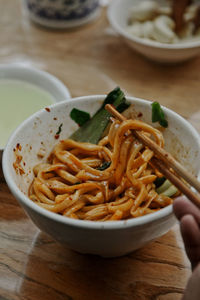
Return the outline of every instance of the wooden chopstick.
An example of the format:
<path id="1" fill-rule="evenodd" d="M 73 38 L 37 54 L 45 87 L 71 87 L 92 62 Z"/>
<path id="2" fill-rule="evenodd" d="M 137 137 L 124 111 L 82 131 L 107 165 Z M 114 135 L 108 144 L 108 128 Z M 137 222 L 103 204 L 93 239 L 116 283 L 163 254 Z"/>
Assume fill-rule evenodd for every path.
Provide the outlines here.
<path id="1" fill-rule="evenodd" d="M 144 145 L 149 147 L 157 156 L 157 157 L 161 160 L 167 165 L 174 169 L 182 178 L 192 186 L 199 192 L 200 192 L 200 182 L 190 173 L 176 160 L 175 160 L 173 156 L 165 150 L 157 145 L 154 141 L 149 138 L 138 131 L 137 132 L 136 130 L 132 132 L 138 140 L 140 140 Z M 122 121 L 126 120 L 126 118 L 116 110 L 115 109 L 112 105 L 108 104 L 107 104 L 105 108 L 114 116 L 118 119 Z"/>
<path id="2" fill-rule="evenodd" d="M 183 181 L 170 171 L 170 167 L 181 177 L 188 183 L 192 186 L 200 193 L 200 184 L 197 179 L 184 168 L 179 162 L 175 160 L 173 156 L 165 150 L 157 145 L 155 142 L 140 132 L 136 130 L 131 130 L 132 134 L 141 142 L 146 146 L 147 146 L 154 152 L 156 156 L 152 160 L 153 164 L 160 170 L 163 175 L 167 178 L 184 194 L 196 205 L 200 208 L 200 196 L 192 191 L 190 187 L 183 183 Z M 105 107 L 107 111 L 109 111 L 113 116 L 121 121 L 127 120 L 122 114 L 120 114 L 112 105 L 108 104 Z"/>
<path id="3" fill-rule="evenodd" d="M 168 169 L 167 169 L 165 165 L 162 164 L 162 162 L 155 158 L 152 158 L 151 160 L 153 164 L 168 180 L 172 183 L 189 199 L 197 206 L 200 208 L 200 196 L 192 191 L 190 188 L 173 173 Z"/>

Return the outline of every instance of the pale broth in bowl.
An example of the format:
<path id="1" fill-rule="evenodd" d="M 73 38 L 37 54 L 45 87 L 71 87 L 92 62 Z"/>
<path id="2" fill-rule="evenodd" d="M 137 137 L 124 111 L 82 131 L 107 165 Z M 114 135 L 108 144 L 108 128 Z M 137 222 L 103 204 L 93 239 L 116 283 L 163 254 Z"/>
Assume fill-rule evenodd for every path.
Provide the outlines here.
<path id="1" fill-rule="evenodd" d="M 0 104 L 1 108 L 0 113 L 0 148 L 3 149 L 7 142 L 8 138 L 14 130 L 18 125 L 32 114 L 41 109 L 54 103 L 55 101 L 52 95 L 48 92 L 40 88 L 33 84 L 18 80 L 4 79 L 0 81 Z"/>

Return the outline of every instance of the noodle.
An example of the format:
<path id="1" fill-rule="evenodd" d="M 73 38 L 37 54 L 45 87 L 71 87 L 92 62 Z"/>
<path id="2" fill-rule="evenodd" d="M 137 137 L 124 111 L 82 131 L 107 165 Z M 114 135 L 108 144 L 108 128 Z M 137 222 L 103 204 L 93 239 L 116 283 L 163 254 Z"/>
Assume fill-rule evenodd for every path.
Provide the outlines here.
<path id="1" fill-rule="evenodd" d="M 48 163 L 42 163 L 34 167 L 34 174 L 35 176 L 29 191 L 29 197 L 40 206 L 50 211 L 72 218 L 84 220 L 98 221 L 119 220 L 138 217 L 147 214 L 152 213 L 172 203 L 172 199 L 162 194 L 157 194 L 154 182 L 157 177 L 162 175 L 156 170 L 151 162 L 154 153 L 148 148 L 144 146 L 130 134 L 130 130 L 138 130 L 152 138 L 161 147 L 165 146 L 162 132 L 143 122 L 136 120 L 126 120 L 121 123 L 113 118 L 111 118 L 112 123 L 107 135 L 99 141 L 98 145 L 87 143 L 77 142 L 70 139 L 62 140 L 55 146 L 49 157 Z"/>

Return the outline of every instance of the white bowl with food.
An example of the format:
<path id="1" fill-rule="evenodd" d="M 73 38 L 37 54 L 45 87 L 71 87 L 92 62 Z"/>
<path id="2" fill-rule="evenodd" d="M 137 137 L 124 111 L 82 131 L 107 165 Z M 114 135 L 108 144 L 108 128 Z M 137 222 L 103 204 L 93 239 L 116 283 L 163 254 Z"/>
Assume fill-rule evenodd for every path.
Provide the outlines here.
<path id="1" fill-rule="evenodd" d="M 12 132 L 19 124 L 35 112 L 44 107 L 63 100 L 70 98 L 70 93 L 66 86 L 58 78 L 47 72 L 31 67 L 15 64 L 2 64 L 0 67 L 0 102 L 1 106 L 0 117 L 0 151 L 3 151 L 7 141 Z"/>
<path id="2" fill-rule="evenodd" d="M 57 103 L 32 115 L 17 128 L 10 138 L 3 154 L 3 170 L 6 181 L 12 193 L 35 224 L 43 231 L 59 242 L 76 251 L 108 257 L 122 256 L 135 250 L 166 233 L 176 222 L 172 209 L 172 202 L 177 193 L 172 195 L 156 192 L 155 179 L 160 176 L 150 163 L 153 153 L 141 145 L 128 134 L 129 122 L 133 122 L 138 129 L 146 131 L 148 135 L 152 134 L 158 144 L 162 145 L 164 136 L 165 148 L 187 168 L 195 175 L 199 174 L 200 150 L 199 135 L 189 123 L 176 113 L 166 108 L 163 108 L 168 127 L 160 131 L 160 124 L 151 122 L 152 109 L 151 102 L 133 97 L 126 97 L 131 106 L 126 112 L 127 116 L 136 118 L 136 121 L 132 120 L 122 124 L 112 118 L 109 136 L 104 129 L 109 119 L 106 111 L 95 114 L 105 100 L 105 94 L 75 98 L 65 102 Z M 89 118 L 88 114 L 97 116 L 86 124 L 81 124 L 84 118 Z M 79 128 L 73 120 L 78 116 Z M 104 130 L 104 137 L 96 144 Z M 122 130 L 120 135 L 118 130 Z M 83 143 L 79 140 L 88 142 Z"/>
<path id="3" fill-rule="evenodd" d="M 188 60 L 200 54 L 200 27 L 196 28 L 193 22 L 198 5 L 194 4 L 186 9 L 183 18 L 184 20 L 184 24 L 177 34 L 175 29 L 176 25 L 172 17 L 172 13 L 171 2 L 154 0 L 156 1 L 147 0 L 143 1 L 135 0 L 117 0 L 112 1 L 108 9 L 108 18 L 112 27 L 124 40 L 130 47 L 151 60 L 163 63 L 176 63 Z"/>

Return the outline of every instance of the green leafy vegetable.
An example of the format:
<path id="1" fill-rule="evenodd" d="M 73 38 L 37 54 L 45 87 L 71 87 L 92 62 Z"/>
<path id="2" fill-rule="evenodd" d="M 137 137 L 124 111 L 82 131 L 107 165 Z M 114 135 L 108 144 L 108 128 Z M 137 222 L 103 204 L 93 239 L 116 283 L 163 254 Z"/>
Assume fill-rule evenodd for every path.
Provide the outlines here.
<path id="1" fill-rule="evenodd" d="M 127 102 L 123 102 L 117 106 L 117 111 L 121 113 L 127 109 L 130 105 L 131 104 Z"/>
<path id="2" fill-rule="evenodd" d="M 154 183 L 157 189 L 159 187 L 165 182 L 166 178 L 164 176 L 162 177 L 157 177 L 155 181 L 154 182 Z"/>
<path id="3" fill-rule="evenodd" d="M 74 108 L 73 108 L 71 112 L 70 111 L 70 116 L 72 120 L 73 120 L 80 126 L 84 125 L 89 119 L 90 121 L 90 114 L 87 112 Z"/>
<path id="4" fill-rule="evenodd" d="M 165 180 L 163 184 L 158 188 L 156 190 L 157 193 L 160 194 L 164 192 L 166 190 L 172 185 L 170 181 L 169 180 Z"/>
<path id="5" fill-rule="evenodd" d="M 165 117 L 164 113 L 159 103 L 158 102 L 154 102 L 151 104 L 152 108 L 152 122 L 159 122 L 160 125 L 165 128 L 168 127 L 168 122 Z"/>
<path id="6" fill-rule="evenodd" d="M 162 194 L 168 197 L 171 197 L 177 193 L 178 189 L 173 185 L 171 185 L 168 189 L 163 192 Z"/>
<path id="7" fill-rule="evenodd" d="M 117 88 L 116 88 L 108 94 L 99 110 L 95 113 L 93 117 L 84 124 L 76 131 L 70 136 L 70 138 L 76 141 L 83 142 L 87 142 L 95 144 L 99 143 L 98 142 L 101 138 L 103 133 L 109 122 L 110 116 L 111 116 L 109 112 L 105 109 L 105 104 L 110 104 L 114 105 L 117 110 L 120 109 L 120 113 L 124 111 L 124 109 L 128 108 L 130 104 L 127 103 L 126 99 L 124 94 L 118 86 Z"/>
<path id="8" fill-rule="evenodd" d="M 97 169 L 102 171 L 108 168 L 111 164 L 111 162 L 104 162 L 101 166 L 97 168 Z"/>
<path id="9" fill-rule="evenodd" d="M 160 185 L 156 190 L 156 191 L 158 194 L 162 194 L 169 197 L 173 196 L 178 190 L 168 179 L 166 179 L 163 184 Z M 161 177 L 164 178 L 166 177 Z"/>
<path id="10" fill-rule="evenodd" d="M 79 181 L 73 184 L 76 185 L 81 184 L 81 182 Z"/>

